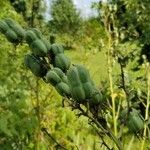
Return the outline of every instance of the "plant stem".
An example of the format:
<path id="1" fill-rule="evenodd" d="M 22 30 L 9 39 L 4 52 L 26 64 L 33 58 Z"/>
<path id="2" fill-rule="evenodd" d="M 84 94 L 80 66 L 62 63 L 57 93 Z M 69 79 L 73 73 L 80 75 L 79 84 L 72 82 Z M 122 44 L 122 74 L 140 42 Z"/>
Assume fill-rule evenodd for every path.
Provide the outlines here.
<path id="1" fill-rule="evenodd" d="M 42 131 L 51 139 L 56 143 L 58 147 L 64 150 L 67 150 L 65 147 L 58 143 L 56 139 L 48 132 L 46 128 L 42 128 Z"/>
<path id="2" fill-rule="evenodd" d="M 126 94 L 127 95 L 128 94 L 126 88 L 125 80 L 124 69 L 123 65 L 122 65 L 120 61 L 119 65 L 120 64 L 121 75 L 122 83 L 122 87 L 124 91 Z"/>
<path id="3" fill-rule="evenodd" d="M 84 111 L 79 105 L 78 109 L 83 113 L 81 114 L 87 117 L 100 129 L 101 129 L 104 134 L 105 134 L 115 143 L 119 150 L 123 150 L 123 146 L 122 145 L 115 135 L 113 134 L 109 128 L 110 127 L 105 126 L 107 127 L 105 128 L 94 118 L 87 112 L 84 112 Z"/>
<path id="4" fill-rule="evenodd" d="M 111 132 L 111 131 L 107 126 L 107 129 L 104 129 L 100 123 L 96 120 L 88 115 L 87 116 L 91 121 L 92 119 L 92 123 L 93 121 L 98 128 L 99 128 L 107 135 L 111 138 L 118 148 L 119 150 L 123 150 L 122 143 L 121 145 L 120 140 L 119 142 L 115 135 Z"/>
<path id="5" fill-rule="evenodd" d="M 112 62 L 111 49 L 113 48 L 112 43 L 113 45 L 113 38 L 111 32 L 112 34 L 111 27 L 111 23 L 109 21 L 109 15 L 110 15 L 107 11 L 104 19 L 104 21 L 105 31 L 107 35 L 108 41 L 107 56 L 108 71 L 109 83 L 110 90 L 111 94 L 112 106 L 113 122 L 114 133 L 116 137 L 117 135 L 117 122 L 116 111 L 115 100 L 113 86 L 112 70 Z M 113 27 L 114 25 L 114 19 L 113 21 Z"/>
<path id="6" fill-rule="evenodd" d="M 149 113 L 150 101 L 150 73 L 149 69 L 150 69 L 148 66 L 147 80 L 147 102 L 146 106 L 145 119 L 144 129 L 143 134 L 143 138 L 142 143 L 141 150 L 144 150 L 145 143 L 147 130 L 147 124 L 146 123 L 149 117 Z"/>
<path id="7" fill-rule="evenodd" d="M 34 11 L 34 7 L 35 3 L 34 5 L 35 1 L 33 0 L 32 1 L 32 5 L 31 18 L 31 22 L 30 23 L 31 27 L 34 27 L 34 20 L 35 16 Z"/>
<path id="8" fill-rule="evenodd" d="M 112 70 L 112 63 L 111 59 L 112 59 L 110 52 L 111 53 L 110 51 L 112 47 L 111 48 L 112 40 L 111 36 L 110 31 L 111 33 L 110 29 L 110 25 L 109 24 L 108 37 L 108 49 L 107 53 L 108 51 L 107 57 L 108 69 L 109 83 L 111 95 L 112 105 L 112 111 L 113 117 L 113 121 L 114 133 L 116 137 L 117 135 L 117 128 L 116 115 L 116 111 L 115 100 L 113 86 Z"/>
<path id="9" fill-rule="evenodd" d="M 127 106 L 128 111 L 127 115 L 129 116 L 130 105 L 128 97 L 129 95 L 128 91 L 126 87 L 125 76 L 124 68 L 122 64 L 121 63 L 120 61 L 119 65 L 120 63 L 121 75 L 122 83 L 122 87 L 124 91 L 126 96 Z"/>
<path id="10" fill-rule="evenodd" d="M 112 73 L 112 69 L 110 65 L 111 65 L 110 62 L 110 58 L 108 58 L 108 64 L 110 64 L 109 67 L 108 71 L 109 77 L 110 89 L 112 101 L 112 109 L 113 117 L 114 129 L 114 133 L 116 137 L 117 135 L 117 128 L 116 115 L 116 111 L 115 100 L 113 88 L 113 84 Z"/>

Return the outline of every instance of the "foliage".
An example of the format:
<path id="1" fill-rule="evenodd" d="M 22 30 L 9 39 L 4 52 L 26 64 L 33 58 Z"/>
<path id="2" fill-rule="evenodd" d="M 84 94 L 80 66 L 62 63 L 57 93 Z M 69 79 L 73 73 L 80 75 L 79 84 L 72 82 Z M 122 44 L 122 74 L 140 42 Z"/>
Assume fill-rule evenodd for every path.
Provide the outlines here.
<path id="1" fill-rule="evenodd" d="M 52 20 L 50 20 L 50 26 L 51 30 L 55 33 L 67 33 L 73 35 L 75 35 L 81 26 L 81 20 L 79 12 L 77 10 L 74 5 L 72 0 L 53 0 L 51 6 L 51 14 Z"/>
<path id="2" fill-rule="evenodd" d="M 95 5 L 99 12 L 100 11 L 99 15 L 107 36 L 107 38 L 102 40 L 107 43 L 106 50 L 108 67 L 109 85 L 108 91 L 110 95 L 110 101 L 112 109 L 111 116 L 113 121 L 109 124 L 113 124 L 114 132 L 117 136 L 119 131 L 120 134 L 120 130 L 125 131 L 118 127 L 122 125 L 120 124 L 126 125 L 131 127 L 130 120 L 130 113 L 132 113 L 134 109 L 137 109 L 140 117 L 139 119 L 134 117 L 136 124 L 132 125 L 135 127 L 140 124 L 140 118 L 144 121 L 148 120 L 149 112 L 149 71 L 149 65 L 145 60 L 143 66 L 144 70 L 140 71 L 143 73 L 141 78 L 142 80 L 138 79 L 133 76 L 129 77 L 131 78 L 130 82 L 127 76 L 127 71 L 129 64 L 134 63 L 134 70 L 138 65 L 136 62 L 139 54 L 138 47 L 144 39 L 143 45 L 146 42 L 143 37 L 147 36 L 147 33 L 144 33 L 145 28 L 142 28 L 142 23 L 147 24 L 144 20 L 139 22 L 139 15 L 141 18 L 146 16 L 147 10 L 144 10 L 137 6 L 145 5 L 141 2 L 136 4 L 130 1 L 109 1 L 107 2 L 100 2 Z M 118 63 L 120 67 L 120 75 L 119 84 L 114 85 L 116 80 L 113 75 L 113 67 Z M 121 88 L 124 92 L 124 104 L 117 102 L 118 96 L 113 96 L 121 90 Z M 138 133 L 145 137 L 148 132 L 148 126 L 149 126 L 146 122 L 143 126 L 143 130 Z M 123 122 L 122 121 L 118 122 L 117 119 L 121 119 L 119 116 L 120 113 L 126 114 Z M 135 43 L 137 48 L 131 50 L 128 45 L 130 42 L 133 46 Z M 146 94 L 148 98 L 141 98 L 141 94 L 139 95 L 139 91 Z M 142 144 L 141 149 L 144 149 L 145 141 L 144 137 Z M 146 87 L 140 87 L 139 81 L 146 85 Z M 142 12 L 137 15 L 135 12 L 135 6 L 138 11 L 136 12 Z M 138 85 L 138 86 L 133 85 L 133 79 Z M 120 137 L 123 137 L 124 133 L 123 131 Z M 134 10 L 131 9 L 134 7 Z M 125 108 L 126 113 L 124 111 Z M 143 52 L 140 53 L 143 54 Z M 144 53 L 147 54 L 149 53 Z M 140 103 L 139 101 L 140 98 Z"/>
<path id="3" fill-rule="evenodd" d="M 45 8 L 45 3 L 43 1 L 39 0 L 28 1 L 22 0 L 10 0 L 10 3 L 18 14 L 21 14 L 25 21 L 31 26 L 33 26 L 33 24 L 35 21 L 41 24 L 44 19 L 43 14 L 44 16 Z"/>
<path id="4" fill-rule="evenodd" d="M 150 76 L 149 55 L 148 51 L 149 45 L 149 26 L 148 22 L 149 16 L 148 1 L 123 1 L 113 1 L 101 2 L 95 5 L 101 13 L 97 19 L 90 19 L 84 22 L 84 29 L 78 31 L 83 35 L 77 39 L 71 36 L 73 32 L 63 33 L 58 31 L 57 36 L 61 35 L 60 42 L 66 41 L 66 39 L 73 39 L 70 45 L 75 42 L 82 49 L 64 53 L 61 47 L 54 44 L 51 46 L 41 33 L 36 28 L 30 29 L 26 26 L 36 26 L 40 27 L 38 18 L 32 14 L 32 22 L 24 22 L 22 14 L 16 13 L 9 2 L 2 2 L 2 13 L 0 13 L 0 18 L 7 23 L 4 18 L 11 17 L 24 27 L 26 34 L 26 40 L 19 39 L 16 30 L 10 27 L 13 32 L 17 35 L 17 40 L 10 40 L 12 37 L 3 30 L 0 39 L 1 44 L 0 59 L 0 114 L 0 147 L 7 150 L 12 149 L 94 149 L 101 149 L 99 140 L 105 148 L 110 149 L 122 149 L 122 145 L 126 149 L 133 147 L 134 142 L 138 143 L 137 150 L 140 146 L 142 150 L 150 147 L 147 141 L 149 137 L 150 119 L 150 106 L 149 102 L 150 92 Z M 100 89 L 102 97 L 98 98 L 105 101 L 94 104 L 94 100 L 91 89 L 96 88 L 91 80 L 88 76 L 85 68 L 80 69 L 73 63 L 80 62 L 86 65 L 90 70 L 90 74 Z M 37 76 L 42 77 L 33 77 L 31 73 L 27 72 L 23 63 L 23 58 L 30 48 L 31 52 L 26 57 L 26 66 Z M 71 71 L 70 66 L 66 64 L 67 60 L 66 53 L 69 57 L 72 53 L 73 64 Z M 90 49 L 97 48 L 101 50 L 100 52 L 92 53 L 83 49 Z M 130 142 L 125 138 L 132 136 Z M 48 30 L 42 27 L 41 31 Z M 53 86 L 44 83 L 50 82 Z M 61 108 L 63 102 L 65 109 Z M 35 6 L 28 3 L 29 7 Z M 26 33 L 33 31 L 31 35 Z M 63 96 L 61 98 L 56 92 Z M 8 40 L 12 43 L 8 45 Z M 138 137 L 142 139 L 140 143 Z M 55 68 L 56 62 L 58 68 Z M 56 60 L 57 54 L 59 59 Z M 6 12 L 9 8 L 10 12 Z M 5 39 L 4 36 L 10 38 Z M 105 79 L 103 83 L 101 79 Z M 3 25 L 0 28 L 4 29 Z M 49 71 L 45 78 L 48 69 Z M 80 118 L 75 117 L 80 115 Z M 63 40 L 64 34 L 66 36 Z M 75 111 L 72 112 L 70 108 Z M 125 144 L 129 142 L 128 146 Z"/>

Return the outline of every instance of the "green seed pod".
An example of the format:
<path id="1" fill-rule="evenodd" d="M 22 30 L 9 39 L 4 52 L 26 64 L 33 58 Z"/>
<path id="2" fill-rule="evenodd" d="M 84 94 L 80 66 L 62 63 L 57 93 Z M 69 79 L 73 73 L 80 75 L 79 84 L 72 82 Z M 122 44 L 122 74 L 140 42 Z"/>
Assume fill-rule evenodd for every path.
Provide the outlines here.
<path id="1" fill-rule="evenodd" d="M 57 84 L 56 87 L 55 87 L 59 94 L 63 96 L 69 96 L 70 94 L 70 90 L 69 86 L 65 83 L 63 82 L 61 82 Z"/>
<path id="2" fill-rule="evenodd" d="M 2 21 L 0 21 L 0 32 L 4 34 L 10 29 L 6 22 Z"/>
<path id="3" fill-rule="evenodd" d="M 43 38 L 41 40 L 45 45 L 47 49 L 47 51 L 49 51 L 51 47 L 50 43 L 48 42 L 49 41 Z"/>
<path id="4" fill-rule="evenodd" d="M 90 82 L 91 78 L 90 80 L 90 75 L 88 71 L 84 66 L 80 65 L 76 65 L 80 79 L 81 82 L 83 83 Z"/>
<path id="5" fill-rule="evenodd" d="M 17 23 L 13 20 L 14 19 L 9 18 L 5 18 L 4 20 L 11 29 L 12 24 L 13 25 Z"/>
<path id="6" fill-rule="evenodd" d="M 17 35 L 13 30 L 9 29 L 5 34 L 5 35 L 9 42 L 10 41 L 12 43 L 18 43 L 18 39 Z"/>
<path id="7" fill-rule="evenodd" d="M 37 37 L 37 38 L 42 39 L 42 34 L 38 29 L 34 28 L 30 28 L 29 30 L 33 31 Z"/>
<path id="8" fill-rule="evenodd" d="M 48 82 L 52 84 L 54 86 L 58 85 L 57 84 L 61 82 L 61 78 L 53 71 L 49 70 L 51 71 L 48 71 L 47 75 L 46 73 L 46 78 Z"/>
<path id="9" fill-rule="evenodd" d="M 136 133 L 140 131 L 142 128 L 143 130 L 144 124 L 144 122 L 137 110 L 133 109 L 131 113 L 130 111 L 129 117 L 127 123 L 127 125 L 128 127 L 131 132 Z"/>
<path id="10" fill-rule="evenodd" d="M 64 72 L 66 72 L 69 68 L 71 63 L 70 59 L 63 54 L 59 54 L 57 55 L 56 56 L 54 62 L 54 66 L 59 68 Z"/>
<path id="11" fill-rule="evenodd" d="M 25 35 L 25 31 L 24 30 L 20 25 L 16 24 L 17 25 L 12 25 L 11 28 L 17 35 L 19 38 L 19 39 L 23 39 Z"/>
<path id="12" fill-rule="evenodd" d="M 60 68 L 54 67 L 56 68 L 51 69 L 55 72 L 56 72 L 61 79 L 63 78 L 65 74 L 64 74 Z"/>
<path id="13" fill-rule="evenodd" d="M 94 89 L 94 88 L 90 82 L 85 82 L 87 83 L 83 83 L 82 85 L 85 93 L 86 99 L 90 99 L 92 96 Z"/>
<path id="14" fill-rule="evenodd" d="M 47 53 L 47 50 L 45 46 L 41 40 L 38 39 L 36 40 L 31 44 L 31 48 L 34 55 L 41 57 L 45 57 Z"/>
<path id="15" fill-rule="evenodd" d="M 40 58 L 35 56 L 31 54 L 32 55 L 29 54 L 25 56 L 24 62 L 26 66 L 27 67 L 28 67 L 35 76 L 40 77 L 44 77 L 45 76 L 47 72 L 47 68 L 45 67 L 44 63 Z"/>
<path id="16" fill-rule="evenodd" d="M 52 71 L 56 72 L 59 77 L 61 78 L 62 82 L 66 83 L 67 84 L 68 84 L 68 80 L 66 75 L 62 72 L 62 70 L 56 67 L 57 68 L 53 68 Z"/>
<path id="17" fill-rule="evenodd" d="M 38 39 L 36 35 L 33 31 L 29 30 L 28 30 L 25 35 L 26 42 L 30 45 L 36 40 Z"/>
<path id="18" fill-rule="evenodd" d="M 56 55 L 64 52 L 63 47 L 61 46 L 62 45 L 52 44 L 50 48 L 49 53 L 53 55 L 53 56 L 57 56 Z"/>
<path id="19" fill-rule="evenodd" d="M 101 93 L 101 92 L 96 89 L 95 89 L 93 93 L 94 93 L 91 99 L 91 103 L 94 104 L 99 104 L 103 101 L 103 97 Z"/>
<path id="20" fill-rule="evenodd" d="M 13 20 L 9 18 L 4 19 L 5 22 L 9 27 L 10 28 L 17 34 L 18 40 L 18 41 L 23 39 L 25 35 L 25 30 L 18 24 Z"/>
<path id="21" fill-rule="evenodd" d="M 62 78 L 62 81 L 67 84 L 68 84 L 68 79 L 66 75 L 65 74 Z"/>
<path id="22" fill-rule="evenodd" d="M 85 100 L 86 99 L 84 90 L 82 86 L 75 86 L 77 87 L 73 87 L 71 90 L 71 94 L 74 100 L 79 101 L 77 102 L 81 102 Z"/>
<path id="23" fill-rule="evenodd" d="M 77 68 L 74 66 L 73 66 L 68 70 L 67 75 L 69 86 L 73 88 L 73 87 L 77 86 L 81 86 L 80 78 L 79 77 Z"/>

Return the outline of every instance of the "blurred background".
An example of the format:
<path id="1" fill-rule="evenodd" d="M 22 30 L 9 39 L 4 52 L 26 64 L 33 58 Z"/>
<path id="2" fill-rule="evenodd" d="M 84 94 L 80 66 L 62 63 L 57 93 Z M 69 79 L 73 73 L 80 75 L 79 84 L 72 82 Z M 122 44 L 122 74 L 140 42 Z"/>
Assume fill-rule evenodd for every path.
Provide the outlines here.
<path id="1" fill-rule="evenodd" d="M 108 88 L 108 60 L 107 56 L 108 52 L 108 43 L 112 51 L 111 52 L 112 75 L 114 83 L 114 90 L 117 97 L 117 104 L 120 102 L 124 104 L 124 98 L 123 93 L 120 87 L 120 64 L 117 59 L 121 57 L 124 63 L 126 83 L 134 90 L 146 93 L 147 89 L 146 82 L 143 78 L 145 75 L 145 71 L 140 69 L 144 61 L 141 55 L 145 55 L 145 61 L 150 61 L 150 56 L 149 52 L 150 48 L 150 4 L 149 0 L 139 1 L 141 0 L 107 0 L 103 1 L 97 0 L 4 0 L 0 0 L 0 19 L 11 18 L 17 22 L 25 29 L 33 27 L 39 29 L 45 38 L 52 43 L 56 42 L 63 45 L 66 55 L 71 58 L 72 64 L 84 64 L 88 70 L 95 84 L 100 90 L 105 91 L 106 96 L 110 95 Z M 0 38 L 0 125 L 0 150 L 60 150 L 59 143 L 69 150 L 98 150 L 105 149 L 103 145 L 101 148 L 101 141 L 93 127 L 88 124 L 88 119 L 82 116 L 78 118 L 76 115 L 79 111 L 73 111 L 68 107 L 62 108 L 62 98 L 51 85 L 45 84 L 42 80 L 38 80 L 24 65 L 24 55 L 30 51 L 29 46 L 25 43 L 15 46 L 8 42 L 6 38 L 1 33 Z M 129 139 L 131 139 L 131 135 L 127 128 L 124 129 L 125 135 L 124 140 L 125 150 L 129 145 Z M 140 143 L 137 138 L 134 138 L 133 147 L 138 150 Z M 108 113 L 107 117 L 110 128 L 113 127 L 111 113 Z M 47 129 L 47 134 L 41 129 Z M 135 80 L 138 78 L 143 80 Z"/>

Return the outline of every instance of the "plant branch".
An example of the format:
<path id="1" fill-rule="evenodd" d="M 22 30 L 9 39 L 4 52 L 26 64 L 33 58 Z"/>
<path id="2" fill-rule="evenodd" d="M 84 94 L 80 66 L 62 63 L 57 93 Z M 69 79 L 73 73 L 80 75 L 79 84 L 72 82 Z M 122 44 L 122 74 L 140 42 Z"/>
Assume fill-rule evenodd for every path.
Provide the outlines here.
<path id="1" fill-rule="evenodd" d="M 127 104 L 128 112 L 128 116 L 129 114 L 130 105 L 128 97 L 129 97 L 129 94 L 127 90 L 125 81 L 124 68 L 121 62 L 119 62 L 120 66 L 121 74 L 122 83 L 122 87 L 126 95 Z"/>
<path id="2" fill-rule="evenodd" d="M 79 109 L 81 112 L 80 117 L 82 115 L 88 117 L 89 119 L 89 121 L 90 119 L 92 123 L 93 122 L 98 128 L 102 130 L 102 132 L 108 136 L 108 137 L 112 139 L 118 148 L 119 150 L 123 150 L 122 144 L 120 142 L 116 137 L 107 126 L 105 128 L 94 118 L 89 114 L 89 111 L 85 111 L 79 106 L 81 105 L 76 105 L 78 106 L 74 109 Z"/>
<path id="3" fill-rule="evenodd" d="M 54 141 L 57 145 L 58 146 L 62 149 L 65 150 L 67 150 L 65 147 L 58 143 L 56 139 L 48 132 L 46 128 L 43 128 L 41 129 L 43 133 L 44 132 L 48 137 Z"/>

